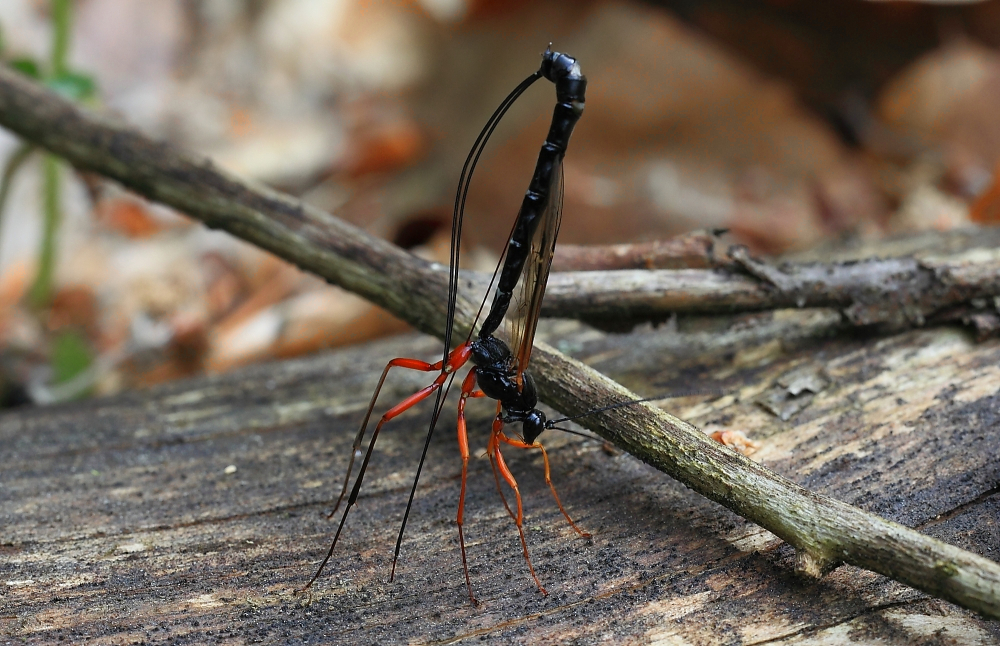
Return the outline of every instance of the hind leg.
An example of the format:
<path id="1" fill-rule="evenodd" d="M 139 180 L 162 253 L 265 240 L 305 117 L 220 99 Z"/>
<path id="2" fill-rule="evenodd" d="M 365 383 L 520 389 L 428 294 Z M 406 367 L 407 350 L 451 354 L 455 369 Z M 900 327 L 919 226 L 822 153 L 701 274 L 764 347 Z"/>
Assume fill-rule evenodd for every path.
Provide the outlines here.
<path id="1" fill-rule="evenodd" d="M 516 480 L 506 464 L 500 449 L 500 441 L 508 442 L 508 438 L 503 434 L 503 422 L 499 413 L 494 421 L 490 441 L 487 449 L 497 482 L 498 490 L 500 490 L 500 479 L 502 478 L 514 492 L 516 503 L 516 515 L 511 509 L 501 491 L 501 497 L 508 512 L 514 519 L 522 545 L 523 554 L 532 576 L 540 592 L 544 595 L 548 594 L 535 573 L 530 557 L 523 526 L 524 515 L 521 495 Z"/>

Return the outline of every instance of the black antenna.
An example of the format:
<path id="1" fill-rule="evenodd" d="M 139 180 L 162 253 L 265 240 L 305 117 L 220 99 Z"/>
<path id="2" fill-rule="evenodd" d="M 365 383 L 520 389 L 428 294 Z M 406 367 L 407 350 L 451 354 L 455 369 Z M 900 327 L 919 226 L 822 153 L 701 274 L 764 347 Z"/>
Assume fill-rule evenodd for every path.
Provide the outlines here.
<path id="1" fill-rule="evenodd" d="M 545 429 L 557 429 L 554 425 L 576 420 L 609 410 L 630 406 L 636 404 L 667 399 L 674 399 L 684 397 L 700 395 L 713 395 L 720 396 L 726 394 L 722 389 L 708 389 L 690 391 L 674 392 L 656 396 L 620 402 L 599 408 L 590 410 L 584 413 L 575 416 L 565 417 L 546 421 Z"/>

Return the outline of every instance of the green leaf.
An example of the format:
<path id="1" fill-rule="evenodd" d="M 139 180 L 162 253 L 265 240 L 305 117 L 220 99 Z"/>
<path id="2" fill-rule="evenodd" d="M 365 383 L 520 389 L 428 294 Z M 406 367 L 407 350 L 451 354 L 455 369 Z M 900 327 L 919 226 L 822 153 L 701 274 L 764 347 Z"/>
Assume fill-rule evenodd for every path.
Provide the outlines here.
<path id="1" fill-rule="evenodd" d="M 93 358 L 93 353 L 82 333 L 75 330 L 67 330 L 57 335 L 53 342 L 50 358 L 50 366 L 53 372 L 53 384 L 65 383 L 85 370 L 90 366 Z"/>
<path id="2" fill-rule="evenodd" d="M 36 80 L 41 79 L 41 73 L 40 68 L 37 62 L 31 58 L 24 57 L 13 59 L 8 63 L 10 67 L 24 75 Z"/>
<path id="3" fill-rule="evenodd" d="M 45 82 L 46 86 L 63 96 L 71 100 L 78 101 L 88 99 L 94 96 L 96 89 L 96 83 L 92 76 L 73 72 L 67 72 L 50 79 Z"/>

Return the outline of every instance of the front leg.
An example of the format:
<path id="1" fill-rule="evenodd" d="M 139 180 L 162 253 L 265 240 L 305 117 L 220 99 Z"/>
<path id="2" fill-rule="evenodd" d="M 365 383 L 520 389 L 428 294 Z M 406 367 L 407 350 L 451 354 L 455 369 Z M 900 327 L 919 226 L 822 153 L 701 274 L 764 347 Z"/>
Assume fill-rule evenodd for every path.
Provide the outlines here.
<path id="1" fill-rule="evenodd" d="M 510 438 L 503 434 L 499 440 L 511 446 L 527 449 L 537 449 L 541 451 L 543 458 L 545 480 L 549 487 L 560 510 L 572 528 L 582 537 L 589 538 L 590 534 L 580 529 L 568 514 L 561 502 L 550 476 L 550 464 L 547 452 L 542 444 L 536 441 L 530 444 L 520 440 Z"/>
<path id="2" fill-rule="evenodd" d="M 532 576 L 540 592 L 544 595 L 548 594 L 535 573 L 530 557 L 523 527 L 523 511 L 522 500 L 516 480 L 506 464 L 500 449 L 500 441 L 506 442 L 510 440 L 503 434 L 503 422 L 499 403 L 498 412 L 493 424 L 490 440 L 487 447 L 500 495 L 508 512 L 514 520 L 517 528 L 522 545 L 523 554 Z M 501 477 L 514 491 L 516 502 L 516 515 L 512 512 L 501 489 L 500 482 Z"/>

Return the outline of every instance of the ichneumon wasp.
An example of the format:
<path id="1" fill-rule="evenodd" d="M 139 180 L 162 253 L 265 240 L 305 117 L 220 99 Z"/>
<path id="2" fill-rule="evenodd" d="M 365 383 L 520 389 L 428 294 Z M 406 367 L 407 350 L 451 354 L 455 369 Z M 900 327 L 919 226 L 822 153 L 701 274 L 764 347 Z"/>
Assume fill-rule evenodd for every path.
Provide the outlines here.
<path id="1" fill-rule="evenodd" d="M 517 483 L 504 461 L 501 446 L 541 450 L 546 480 L 564 517 L 581 536 L 590 536 L 577 527 L 563 507 L 551 482 L 548 454 L 536 438 L 547 428 L 556 428 L 537 407 L 537 396 L 533 379 L 526 371 L 561 220 L 563 197 L 562 163 L 570 137 L 584 109 L 586 82 L 574 57 L 548 50 L 543 54 L 541 67 L 519 84 L 501 103 L 482 130 L 466 160 L 460 178 L 453 212 L 447 322 L 442 360 L 433 364 L 410 358 L 392 359 L 383 371 L 355 441 L 342 491 L 330 517 L 336 512 L 342 502 L 380 390 L 391 367 L 439 373 L 433 382 L 385 412 L 375 427 L 329 551 L 305 589 L 315 582 L 332 556 L 351 508 L 355 505 L 378 436 L 384 424 L 433 394 L 437 393 L 433 414 L 395 546 L 390 582 L 392 580 L 407 519 L 435 425 L 456 372 L 472 360 L 473 366 L 462 382 L 457 424 L 458 440 L 462 462 L 461 489 L 457 517 L 463 565 L 469 596 L 474 605 L 478 603 L 473 593 L 466 558 L 463 524 L 469 452 L 465 415 L 467 399 L 487 397 L 497 400 L 497 410 L 486 449 L 504 505 L 516 524 L 528 568 L 540 592 L 547 594 L 532 567 L 523 527 L 523 507 Z M 470 179 L 485 145 L 507 110 L 528 87 L 543 77 L 555 84 L 557 100 L 549 132 L 540 151 L 536 166 L 490 288 L 497 283 L 493 302 L 475 339 L 472 331 L 463 343 L 451 350 L 458 286 L 461 232 Z M 511 319 L 510 345 L 494 335 L 506 318 L 516 290 L 519 294 Z M 514 491 L 516 511 L 512 510 L 501 490 L 501 479 Z M 505 425 L 517 422 L 522 423 L 521 437 L 510 437 L 504 431 Z"/>

